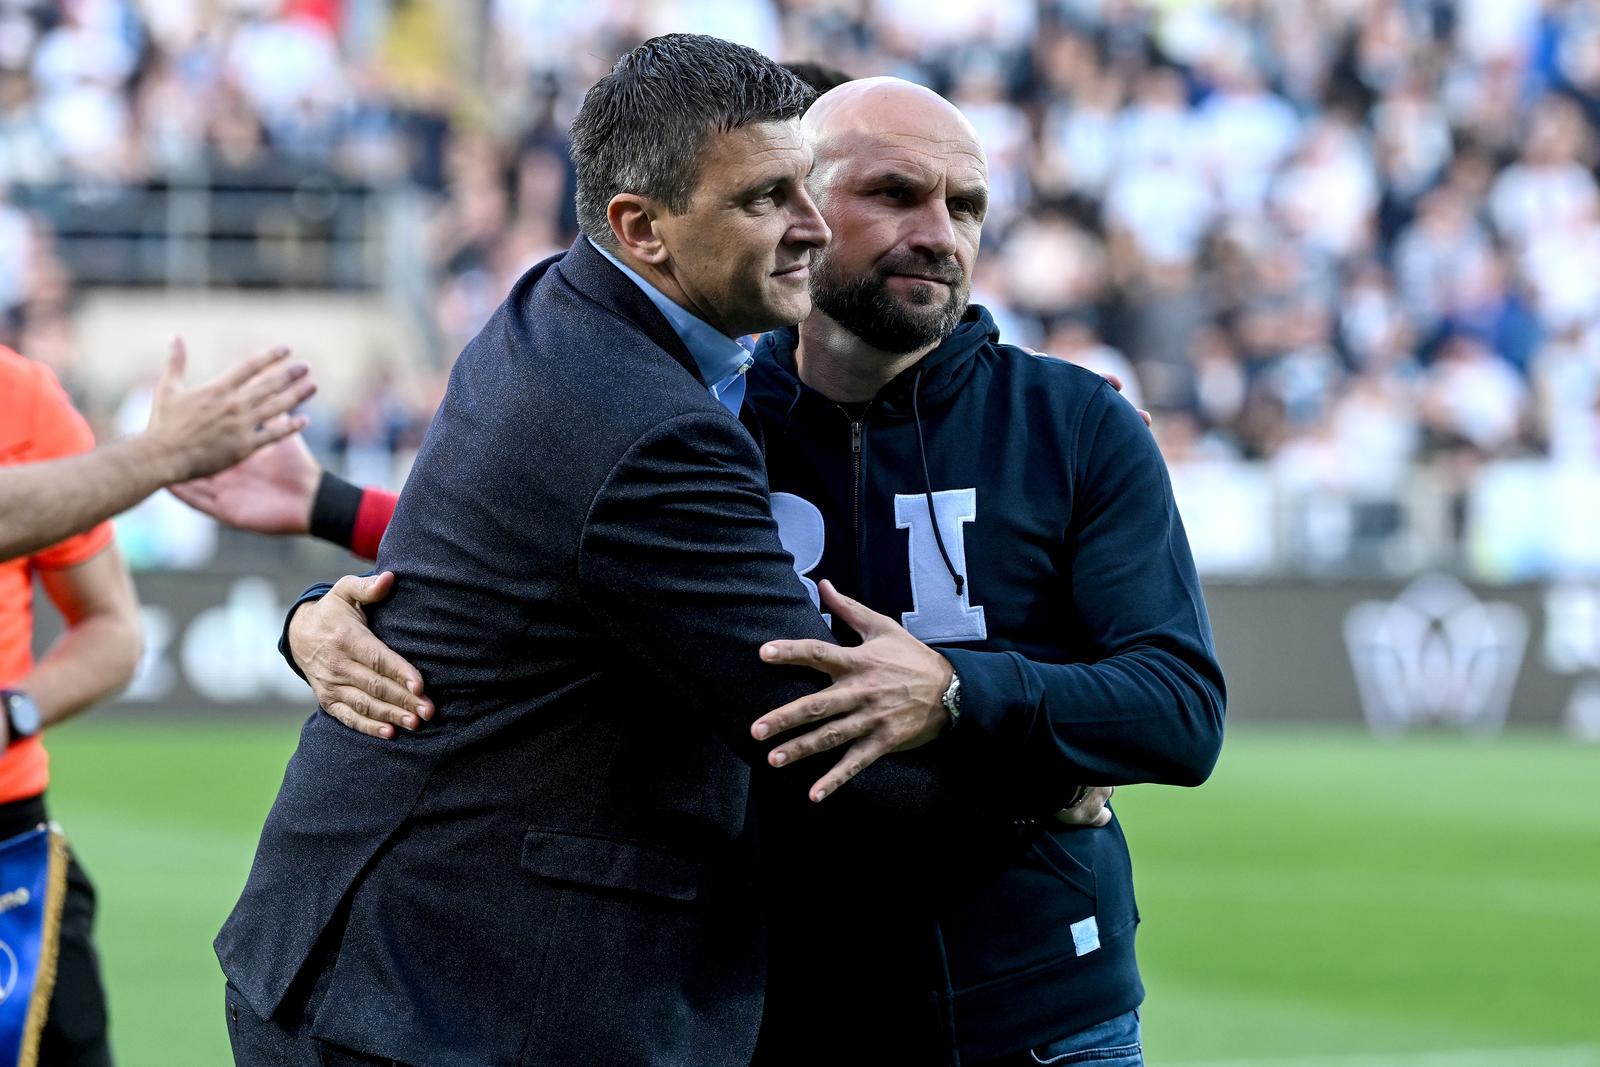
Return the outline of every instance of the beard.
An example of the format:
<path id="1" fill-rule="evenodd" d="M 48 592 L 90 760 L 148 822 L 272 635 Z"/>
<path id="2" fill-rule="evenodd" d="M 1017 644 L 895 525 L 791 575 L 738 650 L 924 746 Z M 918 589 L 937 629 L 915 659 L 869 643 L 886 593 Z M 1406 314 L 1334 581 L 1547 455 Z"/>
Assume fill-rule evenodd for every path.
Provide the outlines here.
<path id="1" fill-rule="evenodd" d="M 970 297 L 970 284 L 953 256 L 940 258 L 908 252 L 893 252 L 880 259 L 867 273 L 849 278 L 838 276 L 833 268 L 832 257 L 826 249 L 813 256 L 811 289 L 813 305 L 865 343 L 881 351 L 899 355 L 939 343 L 953 331 L 965 313 Z M 889 276 L 897 274 L 923 275 L 946 283 L 949 296 L 941 303 L 936 303 L 936 288 L 917 285 L 905 299 L 894 294 L 888 287 Z"/>

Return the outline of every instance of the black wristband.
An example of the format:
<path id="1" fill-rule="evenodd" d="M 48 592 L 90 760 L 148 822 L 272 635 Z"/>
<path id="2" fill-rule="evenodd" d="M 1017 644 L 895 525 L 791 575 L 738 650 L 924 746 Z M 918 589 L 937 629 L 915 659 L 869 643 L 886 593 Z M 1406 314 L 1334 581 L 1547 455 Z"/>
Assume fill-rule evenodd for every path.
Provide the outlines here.
<path id="1" fill-rule="evenodd" d="M 361 488 L 326 470 L 322 473 L 312 504 L 309 527 L 311 535 L 348 549 L 352 547 L 357 517 L 364 494 Z"/>

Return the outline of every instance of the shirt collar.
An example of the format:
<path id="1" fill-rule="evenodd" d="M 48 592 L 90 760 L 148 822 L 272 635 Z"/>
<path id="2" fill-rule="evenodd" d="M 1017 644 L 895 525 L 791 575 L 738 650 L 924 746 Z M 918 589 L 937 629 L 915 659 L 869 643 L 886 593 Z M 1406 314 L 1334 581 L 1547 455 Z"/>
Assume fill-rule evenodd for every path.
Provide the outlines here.
<path id="1" fill-rule="evenodd" d="M 596 250 L 633 281 L 663 314 L 695 361 L 703 379 L 714 395 L 721 399 L 731 381 L 739 379 L 754 362 L 751 352 L 739 341 L 731 339 L 673 301 L 606 249 L 594 243 Z"/>

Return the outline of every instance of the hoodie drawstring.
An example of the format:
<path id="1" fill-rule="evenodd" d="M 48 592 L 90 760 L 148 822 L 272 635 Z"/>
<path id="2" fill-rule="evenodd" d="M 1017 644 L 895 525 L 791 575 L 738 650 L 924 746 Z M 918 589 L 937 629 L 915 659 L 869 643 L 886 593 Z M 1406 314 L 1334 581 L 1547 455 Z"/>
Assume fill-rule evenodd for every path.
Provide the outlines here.
<path id="1" fill-rule="evenodd" d="M 936 511 L 926 452 L 923 429 L 918 402 L 923 373 L 923 368 L 919 366 L 914 379 L 912 398 L 912 409 L 924 479 L 926 502 L 937 546 L 944 563 L 954 583 L 955 592 L 959 598 L 964 592 L 965 578 L 956 569 L 944 544 Z"/>
<path id="2" fill-rule="evenodd" d="M 803 388 L 801 382 L 796 379 L 793 397 L 785 413 L 783 423 L 783 434 L 787 436 L 791 426 L 793 414 L 801 399 Z"/>

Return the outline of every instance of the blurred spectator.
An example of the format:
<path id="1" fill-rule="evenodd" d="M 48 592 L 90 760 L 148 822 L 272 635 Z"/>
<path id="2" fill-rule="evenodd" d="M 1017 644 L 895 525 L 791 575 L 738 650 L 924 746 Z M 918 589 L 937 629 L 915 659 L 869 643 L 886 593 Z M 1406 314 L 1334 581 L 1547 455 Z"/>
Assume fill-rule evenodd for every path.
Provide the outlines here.
<path id="1" fill-rule="evenodd" d="M 1179 170 L 1194 171 L 1202 165 L 1197 138 L 1196 122 L 1190 110 L 1184 82 L 1178 71 L 1165 67 L 1155 67 L 1141 76 L 1136 100 L 1121 115 L 1115 125 L 1114 164 L 1120 170 L 1133 170 L 1147 166 L 1157 159 L 1169 159 Z"/>
<path id="2" fill-rule="evenodd" d="M 8 312 L 20 305 L 27 290 L 27 268 L 31 250 L 31 222 L 22 211 L 0 199 L 0 311 Z"/>
<path id="3" fill-rule="evenodd" d="M 1338 301 L 1338 328 L 1344 352 L 1358 371 L 1370 370 L 1380 374 L 1390 374 L 1410 357 L 1411 324 L 1390 276 L 1380 263 L 1365 260 L 1353 269 Z"/>
<path id="4" fill-rule="evenodd" d="M 1009 308 L 1047 322 L 1063 314 L 1092 311 L 1103 299 L 1106 273 L 1105 253 L 1098 240 L 1060 211 L 1042 211 L 1019 224 L 1001 254 L 1000 280 Z"/>
<path id="5" fill-rule="evenodd" d="M 1461 277 L 1492 255 L 1490 237 L 1474 216 L 1472 205 L 1451 187 L 1443 187 L 1427 195 L 1421 202 L 1415 221 L 1401 233 L 1394 250 L 1394 265 L 1399 291 L 1418 330 L 1430 333 L 1448 311 L 1452 294 L 1461 288 Z"/>
<path id="6" fill-rule="evenodd" d="M 1365 252 L 1371 245 L 1379 191 L 1372 156 L 1356 131 L 1339 120 L 1327 119 L 1312 128 L 1273 188 L 1273 205 L 1288 236 L 1314 252 L 1345 259 Z"/>
<path id="7" fill-rule="evenodd" d="M 1442 176 L 1453 154 L 1451 131 L 1446 116 L 1439 103 L 1429 92 L 1421 79 L 1414 75 L 1403 80 L 1373 107 L 1371 121 L 1382 178 L 1388 194 L 1401 204 L 1410 204 Z"/>
<path id="8" fill-rule="evenodd" d="M 241 92 L 275 140 L 285 151 L 307 150 L 323 140 L 332 141 L 334 109 L 347 95 L 343 71 L 331 27 L 302 13 L 271 17 L 259 12 L 248 13 L 234 31 L 223 60 L 224 78 Z"/>
<path id="9" fill-rule="evenodd" d="M 1526 372 L 1541 331 L 1533 309 L 1523 295 L 1513 276 L 1513 268 L 1505 255 L 1499 253 L 1473 259 L 1456 276 L 1442 325 L 1443 333 L 1464 332 L 1477 336 L 1522 373 Z M 1546 306 L 1555 312 L 1558 303 L 1552 298 Z M 1558 321 L 1565 316 L 1557 314 L 1551 317 Z M 1591 246 L 1590 255 L 1600 250 Z"/>
<path id="10" fill-rule="evenodd" d="M 921 79 L 961 104 L 987 146 L 994 199 L 975 287 L 1009 337 L 1122 375 L 1156 411 L 1158 436 L 1172 459 L 1268 459 L 1289 485 L 1396 494 L 1413 464 L 1441 461 L 1464 478 L 1483 459 L 1535 451 L 1600 465 L 1600 185 L 1594 176 L 1600 107 L 1600 0 L 1293 0 L 1175 3 L 1146 0 L 752 0 L 498 0 L 468 8 L 439 0 L 0 0 L 0 340 L 26 338 L 72 382 L 72 244 L 49 224 L 88 218 L 129 190 L 211 185 L 335 189 L 347 182 L 380 195 L 365 224 L 386 226 L 401 295 L 425 322 L 437 359 L 420 377 L 374 366 L 372 391 L 331 415 L 330 460 L 392 484 L 436 400 L 450 362 L 529 264 L 568 245 L 576 232 L 564 129 L 582 94 L 619 53 L 653 32 L 716 32 L 791 60 L 818 60 L 857 76 L 889 73 Z M 263 263 L 286 274 L 320 232 L 316 219 L 291 218 L 242 228 L 291 249 Z M 1374 529 L 1371 510 L 1349 529 Z"/>
<path id="11" fill-rule="evenodd" d="M 1142 408 L 1144 404 L 1144 393 L 1137 370 L 1125 355 L 1100 340 L 1086 323 L 1069 320 L 1053 331 L 1045 341 L 1045 352 L 1050 356 L 1071 362 L 1103 375 L 1113 375 L 1122 382 L 1122 397 L 1136 408 Z"/>
<path id="12" fill-rule="evenodd" d="M 1153 149 L 1140 166 L 1125 169 L 1112 179 L 1105 204 L 1106 225 L 1114 239 L 1128 244 L 1130 253 L 1142 260 L 1177 265 L 1193 262 L 1216 212 L 1212 192 L 1202 173 L 1182 160 L 1178 153 Z"/>
<path id="13" fill-rule="evenodd" d="M 1553 459 L 1559 463 L 1600 468 L 1600 336 L 1593 327 L 1572 325 L 1551 339 L 1535 358 L 1533 368 L 1537 397 L 1537 420 L 1541 434 Z"/>
<path id="14" fill-rule="evenodd" d="M 1083 91 L 1071 98 L 1054 101 L 1045 115 L 1042 132 L 1044 141 L 1034 166 L 1032 185 L 1041 196 L 1099 198 L 1118 161 L 1119 135 L 1118 109 L 1120 94 L 1117 80 L 1109 75 L 1096 79 Z"/>
<path id="15" fill-rule="evenodd" d="M 1378 374 L 1365 374 L 1352 377 L 1331 412 L 1330 427 L 1336 449 L 1347 465 L 1350 485 L 1364 494 L 1381 499 L 1396 499 L 1401 493 L 1421 436 L 1415 397 L 1409 384 Z"/>
<path id="16" fill-rule="evenodd" d="M 1523 430 L 1529 390 L 1514 369 L 1478 339 L 1464 334 L 1449 337 L 1423 379 L 1420 409 L 1423 421 L 1441 450 L 1456 450 L 1464 447 L 1484 456 L 1505 455 L 1513 451 Z"/>
<path id="17" fill-rule="evenodd" d="M 1254 64 L 1242 49 L 1226 48 L 1213 58 L 1215 89 L 1198 111 L 1198 130 L 1205 162 L 1226 211 L 1243 216 L 1258 215 L 1264 207 L 1267 189 L 1276 170 L 1291 155 L 1300 132 L 1300 121 L 1288 103 L 1268 90 Z"/>
<path id="18" fill-rule="evenodd" d="M 1535 112 L 1519 159 L 1504 170 L 1496 179 L 1490 193 L 1489 210 L 1500 236 L 1515 245 L 1524 245 L 1551 232 L 1557 232 L 1593 216 L 1600 193 L 1591 171 L 1579 160 L 1586 140 L 1581 113 L 1569 102 L 1553 96 L 1542 102 Z"/>

